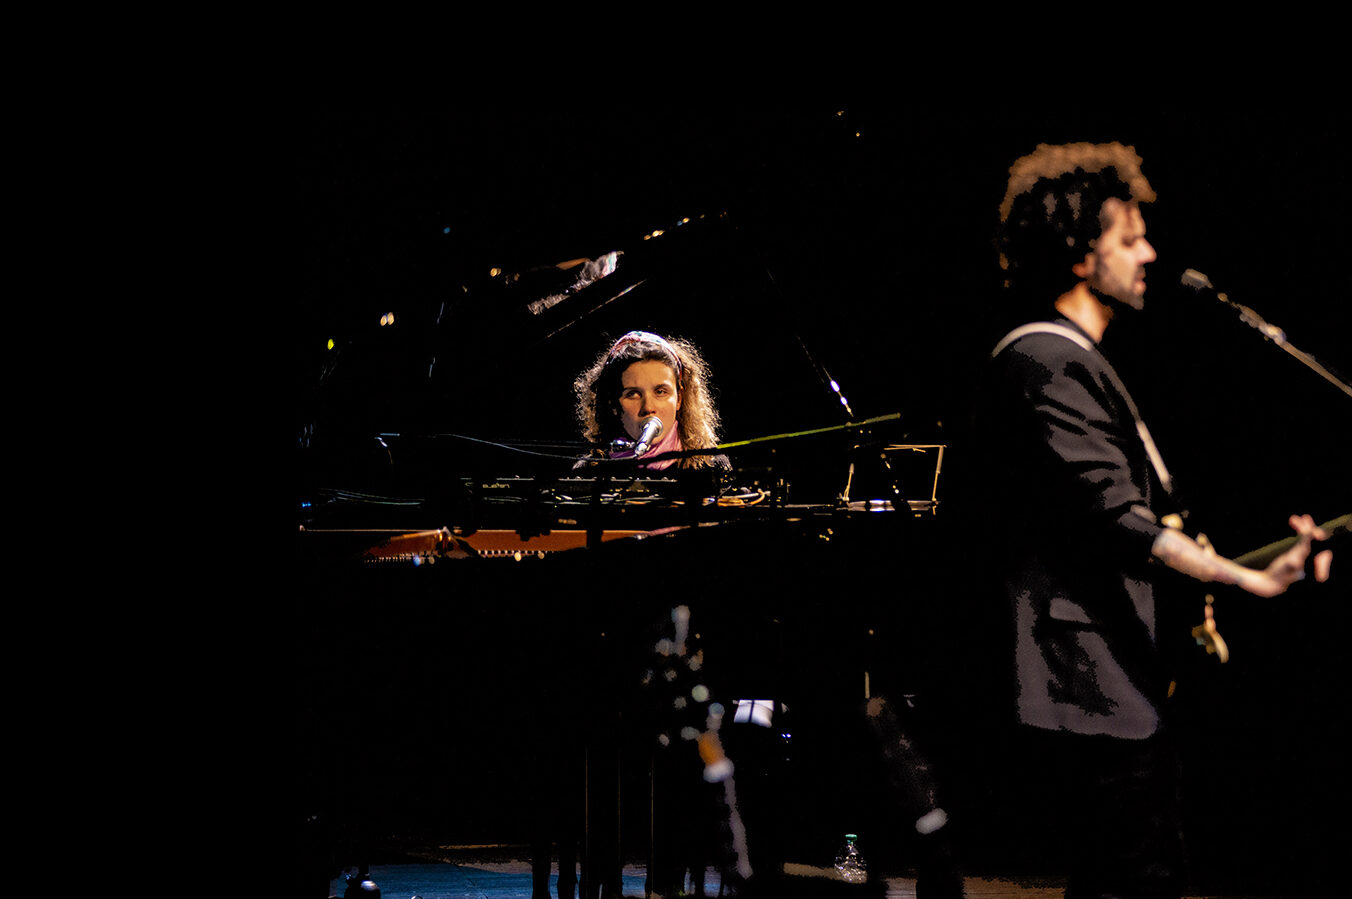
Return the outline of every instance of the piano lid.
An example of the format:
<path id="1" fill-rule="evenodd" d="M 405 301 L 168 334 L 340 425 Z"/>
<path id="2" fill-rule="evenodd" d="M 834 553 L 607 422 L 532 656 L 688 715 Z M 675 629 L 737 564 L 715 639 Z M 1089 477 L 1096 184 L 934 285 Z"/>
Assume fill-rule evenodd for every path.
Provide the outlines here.
<path id="1" fill-rule="evenodd" d="M 699 109 L 596 122 L 567 113 L 540 115 L 384 114 L 374 123 L 344 112 L 332 113 L 309 185 L 316 210 L 313 281 L 304 314 L 299 433 L 303 474 L 311 484 L 386 487 L 393 466 L 401 489 L 441 476 L 535 474 L 583 451 L 574 414 L 573 380 L 616 335 L 637 328 L 686 337 L 707 356 L 727 441 L 806 430 L 901 411 L 905 430 L 891 440 L 933 440 L 932 419 L 909 411 L 930 386 L 907 372 L 914 349 L 878 323 L 893 308 L 893 256 L 907 251 L 873 221 L 853 215 L 854 203 L 875 200 L 877 183 L 853 155 L 853 132 L 833 111 Z M 409 439 L 456 434 L 411 452 Z"/>

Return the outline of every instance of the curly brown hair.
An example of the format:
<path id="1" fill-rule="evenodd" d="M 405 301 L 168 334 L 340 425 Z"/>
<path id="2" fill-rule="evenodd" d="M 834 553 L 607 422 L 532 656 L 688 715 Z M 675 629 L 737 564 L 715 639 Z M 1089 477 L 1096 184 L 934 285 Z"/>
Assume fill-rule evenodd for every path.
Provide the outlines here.
<path id="1" fill-rule="evenodd" d="M 1082 260 L 1109 222 L 1103 219 L 1104 202 L 1112 197 L 1128 203 L 1151 203 L 1156 195 L 1141 170 L 1142 160 L 1133 147 L 1114 142 L 1099 144 L 1083 142 L 1063 145 L 1039 144 L 1033 152 L 1017 160 L 1011 168 L 1007 190 L 1000 207 L 1000 223 L 996 241 L 1008 285 L 1022 290 L 1060 292 L 1072 282 L 1071 265 Z"/>
<path id="2" fill-rule="evenodd" d="M 678 432 L 684 449 L 712 449 L 718 445 L 720 420 L 711 392 L 709 367 L 697 348 L 687 340 L 677 337 L 667 338 L 645 331 L 630 331 L 614 342 L 575 380 L 576 412 L 585 439 L 601 448 L 614 439 L 626 436 L 623 429 L 619 404 L 622 374 L 631 364 L 655 359 L 669 365 L 676 374 L 681 407 L 677 414 Z M 712 454 L 687 457 L 678 463 L 681 468 L 719 467 L 727 464 L 721 457 Z"/>

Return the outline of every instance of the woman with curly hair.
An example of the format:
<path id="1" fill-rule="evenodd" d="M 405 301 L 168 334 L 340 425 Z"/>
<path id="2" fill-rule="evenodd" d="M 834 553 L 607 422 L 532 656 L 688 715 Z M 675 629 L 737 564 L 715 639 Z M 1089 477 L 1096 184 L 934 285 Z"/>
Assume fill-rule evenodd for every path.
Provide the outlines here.
<path id="1" fill-rule="evenodd" d="M 646 331 L 631 331 L 619 338 L 575 381 L 578 417 L 585 438 L 597 446 L 597 453 L 616 459 L 642 455 L 656 457 L 672 451 L 710 449 L 718 444 L 719 416 L 710 393 L 708 366 L 694 344 L 679 338 L 666 338 Z M 720 454 L 695 455 L 643 463 L 649 468 L 729 468 L 728 460 Z M 661 426 L 655 437 L 651 435 L 654 418 Z M 649 446 L 643 441 L 645 425 L 652 440 Z"/>

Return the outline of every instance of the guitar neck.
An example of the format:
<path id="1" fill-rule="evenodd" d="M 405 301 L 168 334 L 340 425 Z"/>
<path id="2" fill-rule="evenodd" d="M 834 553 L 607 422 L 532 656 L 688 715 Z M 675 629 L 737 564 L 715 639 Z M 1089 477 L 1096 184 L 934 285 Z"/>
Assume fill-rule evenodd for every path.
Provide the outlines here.
<path id="1" fill-rule="evenodd" d="M 1264 568 L 1275 558 L 1295 545 L 1298 538 L 1293 536 L 1267 545 L 1237 558 L 1234 561 L 1243 566 L 1253 568 Z M 1338 517 L 1320 525 L 1330 539 L 1352 529 L 1352 513 Z"/>

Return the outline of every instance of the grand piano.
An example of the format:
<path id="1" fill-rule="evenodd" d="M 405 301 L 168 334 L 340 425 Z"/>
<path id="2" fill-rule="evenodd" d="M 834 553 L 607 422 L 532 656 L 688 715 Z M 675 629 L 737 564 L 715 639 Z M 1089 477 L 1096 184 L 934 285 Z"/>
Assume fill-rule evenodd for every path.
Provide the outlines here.
<path id="1" fill-rule="evenodd" d="M 944 606 L 933 602 L 942 523 L 943 434 L 898 409 L 863 415 L 790 319 L 771 279 L 749 257 L 735 226 L 718 217 L 618 252 L 517 272 L 496 271 L 462 300 L 401 318 L 404 329 L 370 328 L 316 357 L 302 428 L 298 535 L 303 585 L 299 609 L 304 787 L 321 844 L 351 863 L 379 838 L 397 832 L 442 840 L 575 843 L 586 879 L 608 877 L 624 856 L 647 859 L 655 878 L 676 864 L 678 835 L 696 812 L 681 798 L 700 788 L 697 755 L 653 681 L 676 608 L 686 609 L 707 699 L 745 720 L 722 732 L 737 768 L 753 855 L 779 868 L 785 856 L 828 867 L 843 833 L 894 827 L 873 799 L 873 767 L 858 709 L 871 694 L 922 694 L 937 677 L 934 638 Z M 575 468 L 587 448 L 572 435 L 571 380 L 615 335 L 633 327 L 683 334 L 706 352 L 730 437 L 720 447 L 733 469 L 667 475 L 619 462 Z M 715 842 L 716 821 L 697 824 Z M 796 826 L 780 826 L 791 804 Z"/>

